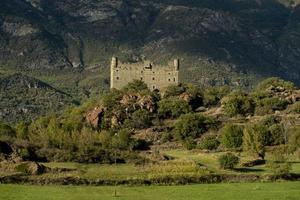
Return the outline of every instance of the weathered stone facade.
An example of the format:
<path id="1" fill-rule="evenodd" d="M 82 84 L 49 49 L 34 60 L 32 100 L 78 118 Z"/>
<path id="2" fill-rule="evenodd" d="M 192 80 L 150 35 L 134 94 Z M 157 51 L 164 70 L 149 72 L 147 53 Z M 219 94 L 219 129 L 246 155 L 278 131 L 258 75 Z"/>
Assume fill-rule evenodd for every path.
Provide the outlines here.
<path id="1" fill-rule="evenodd" d="M 149 89 L 154 90 L 154 89 L 163 90 L 167 87 L 171 85 L 175 85 L 179 84 L 179 70 L 180 64 L 178 59 L 175 59 L 173 63 L 166 66 L 156 65 L 148 61 L 141 62 L 137 63 L 123 63 L 119 61 L 117 57 L 113 57 L 111 63 L 111 78 L 110 82 L 111 88 L 121 89 L 122 87 L 126 85 L 130 82 L 134 80 L 141 80 L 148 85 Z"/>

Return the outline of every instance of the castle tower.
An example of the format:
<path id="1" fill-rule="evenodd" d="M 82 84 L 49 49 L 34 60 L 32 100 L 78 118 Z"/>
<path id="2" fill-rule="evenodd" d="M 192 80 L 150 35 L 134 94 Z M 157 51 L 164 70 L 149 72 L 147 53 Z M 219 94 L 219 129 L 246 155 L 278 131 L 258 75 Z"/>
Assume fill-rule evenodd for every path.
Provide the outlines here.
<path id="1" fill-rule="evenodd" d="M 179 59 L 174 59 L 174 63 L 175 71 L 179 71 L 180 63 Z"/>
<path id="2" fill-rule="evenodd" d="M 110 71 L 111 73 L 110 80 L 110 84 L 111 88 L 114 88 L 114 72 L 115 68 L 119 67 L 118 66 L 118 58 L 116 57 L 112 57 L 111 63 L 111 67 Z"/>

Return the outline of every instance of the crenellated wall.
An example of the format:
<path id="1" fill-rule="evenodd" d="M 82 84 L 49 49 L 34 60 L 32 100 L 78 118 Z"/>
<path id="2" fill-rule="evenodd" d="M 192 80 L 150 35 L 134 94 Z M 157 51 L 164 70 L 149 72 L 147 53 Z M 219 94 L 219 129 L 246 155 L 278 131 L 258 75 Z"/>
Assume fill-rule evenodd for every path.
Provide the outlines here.
<path id="1" fill-rule="evenodd" d="M 123 63 L 119 61 L 117 57 L 113 57 L 111 63 L 111 88 L 121 89 L 122 87 L 126 85 L 130 82 L 134 80 L 141 80 L 145 82 L 151 90 L 157 89 L 159 90 L 163 90 L 167 87 L 171 85 L 175 85 L 179 84 L 179 73 L 180 63 L 178 59 L 175 59 L 173 63 L 166 66 L 159 65 L 155 65 L 148 61 L 137 63 Z"/>

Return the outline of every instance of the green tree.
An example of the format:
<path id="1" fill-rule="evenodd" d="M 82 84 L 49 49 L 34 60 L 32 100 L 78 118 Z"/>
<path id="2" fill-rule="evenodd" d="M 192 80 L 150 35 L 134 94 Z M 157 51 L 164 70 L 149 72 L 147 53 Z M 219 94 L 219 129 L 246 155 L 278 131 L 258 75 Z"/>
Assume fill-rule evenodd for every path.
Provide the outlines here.
<path id="1" fill-rule="evenodd" d="M 220 143 L 218 140 L 216 135 L 205 135 L 203 136 L 202 136 L 200 144 L 197 146 L 201 149 L 210 150 L 215 150 L 219 147 Z"/>
<path id="2" fill-rule="evenodd" d="M 224 86 L 222 87 L 211 87 L 207 88 L 204 92 L 204 97 L 203 102 L 204 100 L 204 105 L 209 106 L 213 106 L 218 105 L 223 97 L 227 95 L 230 91 L 229 87 Z"/>
<path id="3" fill-rule="evenodd" d="M 243 145 L 244 151 L 249 152 L 247 153 L 253 154 L 260 157 L 260 158 L 264 159 L 265 155 L 265 146 L 264 144 L 265 138 L 268 134 L 268 130 L 264 125 L 258 124 L 252 124 L 254 125 L 249 125 L 244 129 L 243 138 Z"/>
<path id="4" fill-rule="evenodd" d="M 150 112 L 141 109 L 134 112 L 131 117 L 125 120 L 124 125 L 129 128 L 134 128 L 141 129 L 150 127 L 152 123 L 152 114 Z"/>
<path id="5" fill-rule="evenodd" d="M 236 148 L 234 149 L 241 147 L 243 142 L 243 129 L 241 126 L 232 124 L 226 124 L 222 130 L 221 131 L 221 143 L 224 147 L 229 148 Z"/>
<path id="6" fill-rule="evenodd" d="M 187 102 L 183 100 L 181 100 L 177 98 L 167 98 L 169 99 L 164 99 L 159 102 L 158 105 L 158 113 L 160 117 L 167 118 L 176 118 L 180 116 L 181 114 L 185 114 L 191 111 L 191 108 Z"/>
<path id="7" fill-rule="evenodd" d="M 254 102 L 251 97 L 249 97 L 246 93 L 239 91 L 235 91 L 230 94 L 222 99 L 222 103 L 224 111 L 229 115 L 231 116 L 242 115 L 244 116 L 249 114 L 253 114 L 254 112 L 255 106 Z"/>
<path id="8" fill-rule="evenodd" d="M 122 88 L 122 91 L 127 92 L 140 92 L 144 90 L 149 90 L 147 84 L 140 80 L 133 80 L 133 81 L 128 83 L 127 85 Z"/>
<path id="9" fill-rule="evenodd" d="M 203 116 L 198 114 L 188 114 L 181 116 L 179 120 L 176 123 L 174 128 L 175 138 L 178 140 L 185 140 L 186 138 L 190 138 L 194 139 L 198 137 L 202 134 L 208 130 L 207 120 L 208 119 Z"/>

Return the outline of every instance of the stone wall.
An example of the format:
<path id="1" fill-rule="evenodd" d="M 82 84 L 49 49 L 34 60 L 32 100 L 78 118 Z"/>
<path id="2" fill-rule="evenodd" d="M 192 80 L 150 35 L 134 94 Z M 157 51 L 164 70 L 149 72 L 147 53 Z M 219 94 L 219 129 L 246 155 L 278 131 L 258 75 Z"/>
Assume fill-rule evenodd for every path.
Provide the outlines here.
<path id="1" fill-rule="evenodd" d="M 121 89 L 122 87 L 126 85 L 130 82 L 134 80 L 141 80 L 145 82 L 151 90 L 157 89 L 159 90 L 163 90 L 167 87 L 171 85 L 177 85 L 179 82 L 179 60 L 175 59 L 173 63 L 166 66 L 159 65 L 155 65 L 148 61 L 141 62 L 137 63 L 123 63 L 119 61 L 117 57 L 113 57 L 111 63 L 111 88 Z"/>

